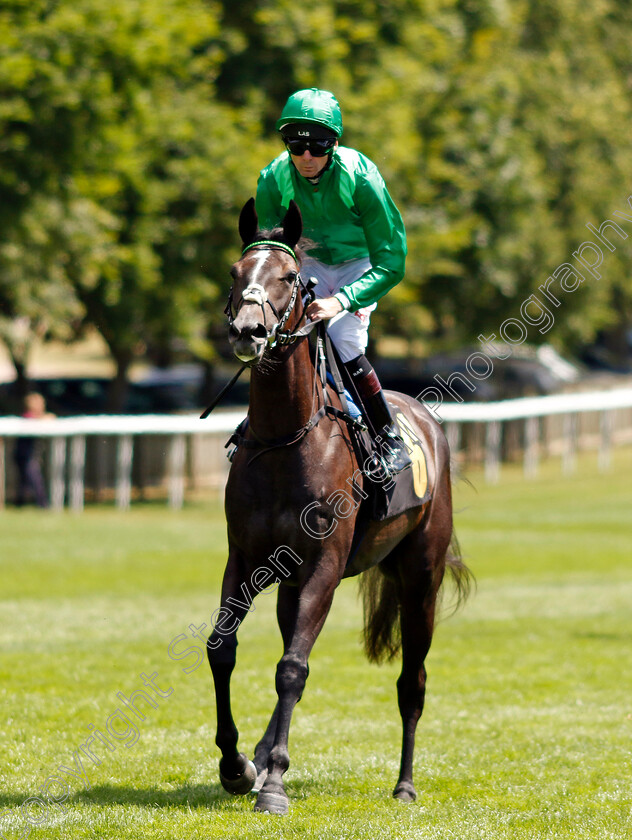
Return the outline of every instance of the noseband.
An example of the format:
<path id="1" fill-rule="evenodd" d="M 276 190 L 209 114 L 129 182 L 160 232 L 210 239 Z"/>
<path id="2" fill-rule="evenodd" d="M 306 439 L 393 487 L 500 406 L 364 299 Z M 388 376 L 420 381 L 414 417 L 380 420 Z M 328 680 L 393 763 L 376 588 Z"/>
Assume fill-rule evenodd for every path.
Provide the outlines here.
<path id="1" fill-rule="evenodd" d="M 233 304 L 233 288 L 230 289 L 227 305 L 224 311 L 230 327 L 234 325 L 234 321 L 244 303 L 254 303 L 260 306 L 262 310 L 265 328 L 267 333 L 266 340 L 270 349 L 280 345 L 286 345 L 292 343 L 303 334 L 302 330 L 292 333 L 283 330 L 295 306 L 299 288 L 310 294 L 309 289 L 303 284 L 300 272 L 297 272 L 293 285 L 291 295 L 283 314 L 279 315 L 278 311 L 274 305 L 269 299 L 266 289 L 258 283 L 250 283 L 244 290 L 235 311 L 235 318 L 232 314 Z M 283 243 L 272 240 L 258 240 L 243 248 L 242 257 L 249 251 L 258 247 L 262 250 L 281 250 L 290 254 L 299 267 L 299 261 L 293 249 Z M 270 330 L 267 326 L 266 309 L 266 303 L 269 307 L 277 320 Z"/>

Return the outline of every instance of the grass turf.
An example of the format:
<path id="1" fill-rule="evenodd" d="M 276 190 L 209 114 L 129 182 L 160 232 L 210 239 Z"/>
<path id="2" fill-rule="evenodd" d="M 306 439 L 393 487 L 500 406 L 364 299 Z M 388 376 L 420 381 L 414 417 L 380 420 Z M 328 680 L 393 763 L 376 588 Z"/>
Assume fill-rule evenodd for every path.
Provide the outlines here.
<path id="1" fill-rule="evenodd" d="M 292 808 L 287 819 L 252 813 L 253 797 L 231 798 L 219 787 L 214 739 L 214 701 L 201 641 L 178 642 L 175 652 L 194 649 L 186 659 L 174 660 L 166 653 L 171 640 L 208 620 L 216 607 L 225 554 L 224 522 L 220 506 L 198 504 L 176 513 L 154 506 L 138 506 L 128 513 L 93 507 L 80 516 L 26 511 L 2 512 L 0 736 L 2 740 L 0 838 L 26 837 L 31 819 L 31 837 L 172 840 L 206 838 L 405 838 L 514 840 L 620 838 L 632 835 L 632 705 L 627 674 L 632 623 L 632 482 L 632 452 L 619 451 L 613 471 L 599 476 L 585 460 L 573 481 L 560 477 L 558 464 L 546 464 L 540 478 L 526 483 L 517 469 L 505 468 L 500 485 L 489 487 L 478 476 L 456 487 L 457 529 L 465 556 L 478 580 L 477 591 L 461 612 L 439 624 L 428 662 L 429 688 L 415 759 L 418 801 L 409 807 L 391 799 L 399 762 L 400 728 L 395 696 L 396 664 L 375 668 L 364 661 L 359 643 L 360 613 L 355 581 L 344 581 L 312 656 L 307 690 L 295 713 L 290 745 L 292 764 L 285 777 Z M 272 596 L 261 594 L 242 628 L 233 694 L 242 748 L 251 755 L 274 704 L 274 666 L 281 652 Z M 68 797 L 58 806 L 31 800 L 63 764 L 70 772 Z M 124 704 L 140 688 L 152 699 L 153 706 L 136 696 L 141 721 Z M 80 745 L 89 743 L 96 761 L 74 762 Z M 113 751 L 101 741 L 86 741 L 97 731 L 108 736 L 107 723 L 120 737 L 109 736 Z M 50 798 L 64 799 L 64 790 L 51 782 Z M 144 673 L 157 689 L 142 684 Z"/>

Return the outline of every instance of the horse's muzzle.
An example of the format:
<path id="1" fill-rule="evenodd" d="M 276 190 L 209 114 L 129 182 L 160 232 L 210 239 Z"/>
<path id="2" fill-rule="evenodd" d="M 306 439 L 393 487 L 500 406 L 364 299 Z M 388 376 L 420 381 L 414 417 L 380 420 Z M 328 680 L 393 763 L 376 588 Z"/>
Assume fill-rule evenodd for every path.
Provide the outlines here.
<path id="1" fill-rule="evenodd" d="M 239 326 L 235 321 L 229 328 L 228 338 L 234 353 L 242 362 L 257 364 L 262 358 L 266 348 L 268 337 L 268 330 L 262 323 Z"/>

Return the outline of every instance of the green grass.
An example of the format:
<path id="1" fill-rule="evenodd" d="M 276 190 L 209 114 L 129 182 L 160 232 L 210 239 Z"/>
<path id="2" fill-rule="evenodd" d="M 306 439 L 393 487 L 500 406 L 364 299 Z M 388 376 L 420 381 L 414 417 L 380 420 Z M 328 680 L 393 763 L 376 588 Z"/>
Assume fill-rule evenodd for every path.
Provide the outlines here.
<path id="1" fill-rule="evenodd" d="M 173 692 L 144 710 L 136 743 L 98 752 L 100 765 L 83 758 L 90 789 L 75 777 L 63 807 L 29 813 L 47 819 L 30 837 L 169 840 L 283 838 L 397 838 L 521 840 L 631 837 L 632 833 L 632 705 L 629 670 L 632 629 L 632 452 L 622 451 L 609 475 L 598 475 L 586 460 L 573 480 L 561 478 L 558 464 L 546 465 L 539 479 L 526 483 L 517 469 L 504 468 L 501 484 L 490 488 L 477 474 L 456 486 L 457 529 L 465 557 L 477 576 L 477 591 L 462 611 L 439 624 L 428 663 L 430 685 L 416 753 L 417 803 L 407 806 L 390 798 L 398 770 L 400 731 L 395 695 L 396 664 L 375 668 L 364 661 L 359 643 L 360 613 L 355 581 L 344 581 L 313 655 L 307 690 L 296 711 L 290 742 L 292 764 L 285 778 L 292 805 L 289 818 L 252 813 L 253 797 L 230 798 L 219 788 L 214 740 L 214 703 L 207 663 L 188 674 L 167 653 L 169 642 L 193 623 L 207 622 L 216 607 L 225 554 L 224 524 L 220 506 L 196 504 L 177 514 L 159 506 L 137 506 L 128 513 L 93 507 L 81 515 L 2 511 L 3 550 L 0 560 L 0 735 L 3 747 L 0 780 L 0 830 L 8 840 L 26 834 L 19 808 L 61 764 L 72 768 L 74 751 L 90 736 L 90 725 L 103 732 L 110 714 L 125 708 L 117 694 L 143 688 L 140 675 L 157 673 L 156 685 Z M 274 703 L 274 666 L 281 652 L 272 597 L 262 594 L 242 630 L 233 692 L 242 748 L 251 754 Z"/>

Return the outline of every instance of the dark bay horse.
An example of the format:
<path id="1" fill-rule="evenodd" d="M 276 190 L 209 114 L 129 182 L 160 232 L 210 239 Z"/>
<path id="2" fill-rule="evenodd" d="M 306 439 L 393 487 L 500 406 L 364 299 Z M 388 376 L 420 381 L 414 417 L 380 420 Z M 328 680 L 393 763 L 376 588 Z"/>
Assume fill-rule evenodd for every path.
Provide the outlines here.
<path id="1" fill-rule="evenodd" d="M 227 309 L 230 341 L 236 357 L 252 366 L 248 422 L 233 458 L 225 495 L 229 550 L 220 603 L 206 648 L 215 684 L 217 712 L 216 744 L 221 751 L 220 776 L 224 789 L 236 795 L 258 790 L 255 810 L 284 814 L 289 808 L 282 777 L 289 765 L 288 739 L 292 712 L 305 687 L 310 652 L 329 612 L 336 589 L 342 578 L 363 573 L 366 653 L 373 662 L 402 652 L 402 670 L 396 686 L 403 730 L 400 774 L 393 795 L 403 801 L 414 801 L 413 758 L 415 730 L 423 709 L 426 678 L 424 663 L 433 635 L 437 597 L 446 569 L 452 573 L 460 596 L 466 596 L 470 577 L 468 569 L 450 549 L 453 534 L 449 450 L 439 426 L 415 399 L 389 391 L 389 403 L 407 418 L 425 449 L 430 500 L 404 513 L 381 521 L 364 522 L 360 539 L 353 539 L 362 511 L 361 467 L 350 444 L 348 427 L 333 410 L 326 410 L 324 389 L 316 373 L 307 338 L 299 333 L 305 304 L 300 270 L 302 222 L 299 209 L 293 201 L 279 229 L 260 233 L 253 198 L 242 209 L 238 226 L 245 250 L 232 269 L 233 285 Z M 237 749 L 238 733 L 231 713 L 230 680 L 236 662 L 237 630 L 258 591 L 278 583 L 277 613 L 284 651 L 276 669 L 277 706 L 251 761 Z M 328 403 L 340 407 L 336 394 L 328 390 Z"/>

